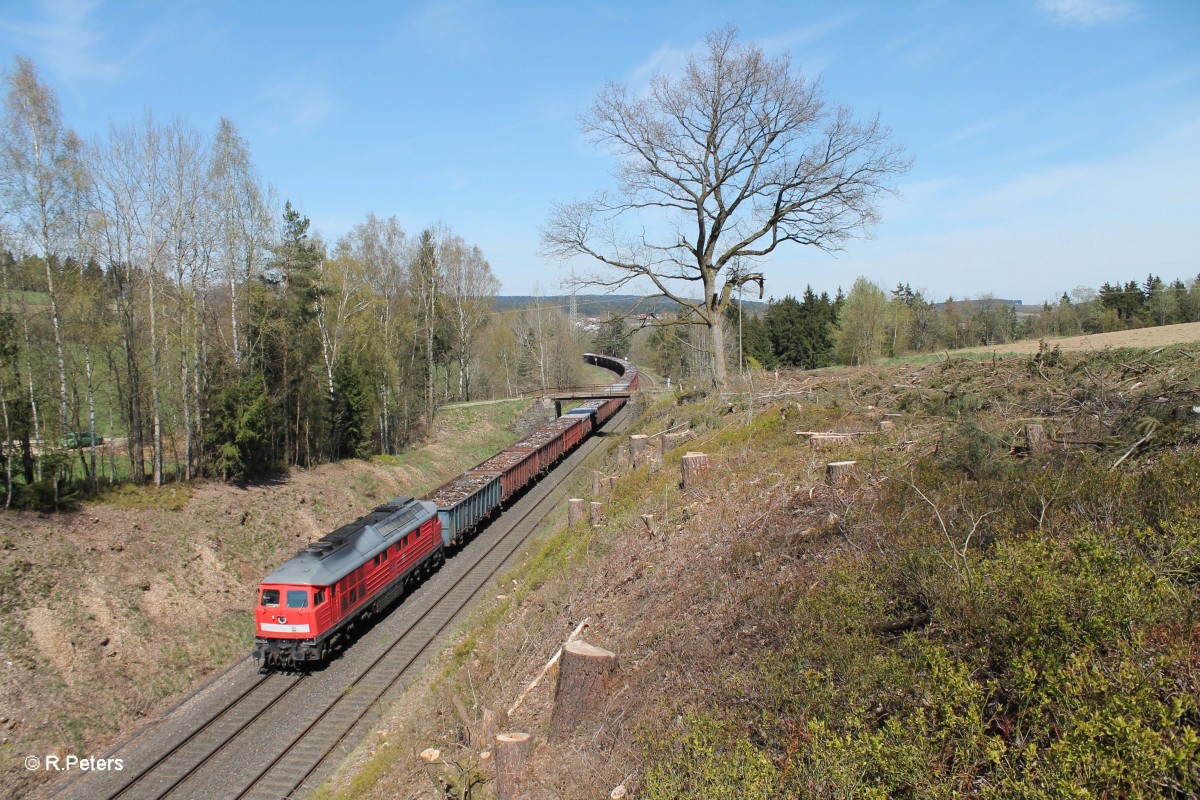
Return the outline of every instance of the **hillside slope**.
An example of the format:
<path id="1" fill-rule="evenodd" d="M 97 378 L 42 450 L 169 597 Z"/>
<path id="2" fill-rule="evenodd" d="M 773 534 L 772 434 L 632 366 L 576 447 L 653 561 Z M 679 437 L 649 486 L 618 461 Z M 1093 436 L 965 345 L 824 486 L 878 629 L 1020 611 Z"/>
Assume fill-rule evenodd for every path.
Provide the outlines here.
<path id="1" fill-rule="evenodd" d="M 100 755 L 116 736 L 131 731 L 211 673 L 250 652 L 254 634 L 252 611 L 258 580 L 297 549 L 397 494 L 419 494 L 511 443 L 530 420 L 519 416 L 529 402 L 513 402 L 451 410 L 441 415 L 432 442 L 397 456 L 323 465 L 243 486 L 214 482 L 153 488 L 122 487 L 75 513 L 0 512 L 0 748 L 3 797 L 25 797 L 46 774 L 25 772 L 20 766 L 25 755 Z M 539 406 L 534 418 L 549 413 Z"/>
<path id="2" fill-rule="evenodd" d="M 690 425 L 694 438 L 668 449 L 661 463 L 618 472 L 617 488 L 601 493 L 607 519 L 598 527 L 559 528 L 496 588 L 496 602 L 462 632 L 456 644 L 398 704 L 379 735 L 325 792 L 340 797 L 419 797 L 437 785 L 454 797 L 491 796 L 495 769 L 491 748 L 469 740 L 485 710 L 512 707 L 567 635 L 586 618 L 585 640 L 620 655 L 620 676 L 600 707 L 565 739 L 547 742 L 554 674 L 527 695 L 505 727 L 535 734 L 530 776 L 532 797 L 759 798 L 796 797 L 1185 797 L 1200 794 L 1200 456 L 1200 355 L 1192 348 L 947 362 L 756 379 L 755 391 L 673 396 L 648 409 L 639 426 L 647 434 Z M 679 488 L 679 459 L 685 451 L 707 452 L 714 466 L 687 492 Z M 843 484 L 826 480 L 826 463 L 850 460 L 857 469 Z M 843 434 L 815 440 L 797 431 Z"/>

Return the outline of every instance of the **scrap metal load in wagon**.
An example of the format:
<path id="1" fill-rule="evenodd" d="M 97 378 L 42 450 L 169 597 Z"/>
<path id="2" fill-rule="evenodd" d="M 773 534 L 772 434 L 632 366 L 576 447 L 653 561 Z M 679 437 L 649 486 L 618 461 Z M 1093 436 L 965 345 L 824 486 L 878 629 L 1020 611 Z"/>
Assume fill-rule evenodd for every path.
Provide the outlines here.
<path id="1" fill-rule="evenodd" d="M 261 581 L 256 610 L 256 642 L 252 655 L 262 671 L 278 668 L 293 669 L 322 662 L 335 650 L 347 645 L 366 622 L 385 611 L 443 563 L 447 554 L 465 545 L 472 536 L 621 409 L 628 394 L 637 388 L 637 368 L 625 360 L 597 354 L 584 354 L 585 361 L 618 374 L 618 380 L 598 392 L 615 396 L 590 399 L 421 498 L 398 497 L 305 547 Z"/>

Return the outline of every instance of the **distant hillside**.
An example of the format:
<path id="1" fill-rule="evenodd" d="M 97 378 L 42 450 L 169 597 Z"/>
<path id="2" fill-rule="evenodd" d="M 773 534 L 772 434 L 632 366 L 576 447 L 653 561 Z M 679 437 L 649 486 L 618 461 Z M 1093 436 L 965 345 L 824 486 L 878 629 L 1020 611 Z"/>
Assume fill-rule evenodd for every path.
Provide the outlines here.
<path id="1" fill-rule="evenodd" d="M 575 295 L 576 309 L 578 315 L 592 317 L 606 317 L 622 313 L 676 312 L 679 306 L 672 301 L 662 298 L 647 300 L 638 305 L 641 299 L 640 295 Z M 512 295 L 496 297 L 496 308 L 500 311 L 518 310 L 538 305 L 566 309 L 571 307 L 571 295 L 545 296 Z M 766 309 L 766 303 L 751 301 L 746 301 L 746 309 L 752 311 L 761 311 Z"/>

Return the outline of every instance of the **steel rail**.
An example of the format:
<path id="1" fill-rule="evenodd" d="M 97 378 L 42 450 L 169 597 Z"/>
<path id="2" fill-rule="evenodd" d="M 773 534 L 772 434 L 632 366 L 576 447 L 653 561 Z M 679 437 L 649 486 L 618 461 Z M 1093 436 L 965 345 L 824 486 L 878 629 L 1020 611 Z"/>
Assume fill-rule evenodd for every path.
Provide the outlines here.
<path id="1" fill-rule="evenodd" d="M 439 597 L 431 602 L 429 609 L 382 654 L 363 670 L 355 680 L 254 777 L 251 783 L 235 796 L 237 800 L 248 798 L 278 799 L 292 796 L 403 676 L 478 593 L 503 567 L 533 533 L 532 529 L 522 536 L 504 535 L 478 556 L 467 572 Z M 512 522 L 512 530 L 536 516 L 540 520 L 553 510 L 556 492 L 574 471 L 567 471 L 546 485 L 546 494 Z M 418 646 L 403 657 L 403 662 L 390 668 L 376 686 L 365 692 L 352 691 L 372 676 L 368 674 L 404 644 Z M 311 736 L 318 740 L 315 753 L 299 754 L 306 766 L 289 767 L 282 763 L 300 749 Z M 436 610 L 444 620 L 432 631 L 421 636 L 416 628 Z M 349 713 L 336 722 L 335 732 L 314 732 L 340 708 L 348 709 Z M 602 444 L 602 440 L 592 436 L 577 451 L 589 455 Z M 260 792 L 256 790 L 278 766 L 280 775 Z M 450 596 L 469 582 L 472 586 L 453 601 Z M 410 642 L 410 637 L 420 637 L 424 641 Z M 617 427 L 623 418 L 612 425 Z M 442 606 L 449 601 L 450 608 Z"/>

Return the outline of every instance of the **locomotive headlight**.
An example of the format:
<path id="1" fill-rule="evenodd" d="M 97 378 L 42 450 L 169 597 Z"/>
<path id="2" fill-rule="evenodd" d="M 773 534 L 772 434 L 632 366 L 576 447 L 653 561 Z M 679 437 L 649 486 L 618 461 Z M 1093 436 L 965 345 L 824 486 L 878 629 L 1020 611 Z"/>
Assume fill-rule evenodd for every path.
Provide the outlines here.
<path id="1" fill-rule="evenodd" d="M 281 624 L 286 624 L 287 621 L 286 617 L 280 616 L 277 621 Z"/>

